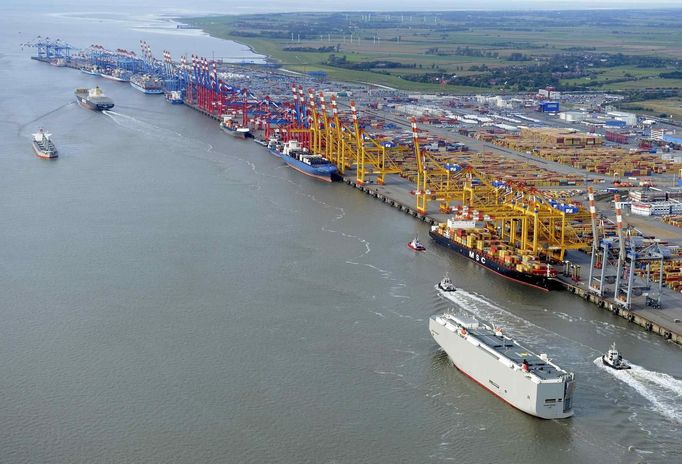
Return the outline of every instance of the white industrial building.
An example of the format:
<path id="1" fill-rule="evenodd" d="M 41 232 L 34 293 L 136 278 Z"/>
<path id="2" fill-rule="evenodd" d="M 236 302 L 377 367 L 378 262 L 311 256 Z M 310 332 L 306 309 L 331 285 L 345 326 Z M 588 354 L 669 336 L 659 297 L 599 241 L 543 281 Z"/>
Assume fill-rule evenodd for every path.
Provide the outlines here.
<path id="1" fill-rule="evenodd" d="M 568 111 L 566 112 L 561 112 L 559 115 L 560 119 L 571 123 L 575 123 L 580 122 L 588 118 L 588 114 L 584 112 L 572 111 Z"/>
<path id="2" fill-rule="evenodd" d="M 433 107 L 429 107 L 420 105 L 406 104 L 396 104 L 394 108 L 396 111 L 412 116 L 434 115 L 438 115 L 442 114 L 442 110 Z"/>
<path id="3" fill-rule="evenodd" d="M 631 213 L 636 215 L 647 216 L 660 216 L 673 214 L 674 215 L 682 214 L 682 203 L 667 201 L 665 202 L 659 202 L 651 204 L 647 203 L 632 202 L 631 207 Z"/>
<path id="4" fill-rule="evenodd" d="M 628 126 L 633 126 L 637 124 L 637 118 L 636 114 L 616 111 L 611 111 L 606 114 L 610 117 L 616 120 L 623 121 Z"/>
<path id="5" fill-rule="evenodd" d="M 513 98 L 498 96 L 476 95 L 475 97 L 476 103 L 482 105 L 486 105 L 490 107 L 495 107 L 505 109 L 511 109 L 520 108 L 523 104 L 523 100 L 517 98 Z"/>

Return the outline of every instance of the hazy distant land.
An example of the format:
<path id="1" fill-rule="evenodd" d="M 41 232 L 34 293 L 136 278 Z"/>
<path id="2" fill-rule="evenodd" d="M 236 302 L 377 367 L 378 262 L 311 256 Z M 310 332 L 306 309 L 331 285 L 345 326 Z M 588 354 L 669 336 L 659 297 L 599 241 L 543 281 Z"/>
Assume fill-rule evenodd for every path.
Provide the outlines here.
<path id="1" fill-rule="evenodd" d="M 217 37 L 230 39 L 243 43 L 289 69 L 302 72 L 323 71 L 332 79 L 370 82 L 402 89 L 458 93 L 530 91 L 550 85 L 564 91 L 625 91 L 631 98 L 631 106 L 645 107 L 644 99 L 656 100 L 648 109 L 668 112 L 679 109 L 679 96 L 682 89 L 682 10 L 592 10 L 588 11 L 483 12 L 305 13 L 202 17 L 183 20 Z"/>

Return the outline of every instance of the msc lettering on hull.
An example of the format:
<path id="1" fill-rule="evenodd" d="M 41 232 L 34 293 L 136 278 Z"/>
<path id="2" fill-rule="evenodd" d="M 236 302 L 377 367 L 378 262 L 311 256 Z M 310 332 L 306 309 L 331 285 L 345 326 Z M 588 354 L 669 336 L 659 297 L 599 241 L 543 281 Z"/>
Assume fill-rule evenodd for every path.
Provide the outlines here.
<path id="1" fill-rule="evenodd" d="M 469 251 L 469 258 L 478 262 L 480 262 L 483 264 L 487 263 L 486 262 L 486 258 L 478 254 L 473 252 L 474 251 Z"/>

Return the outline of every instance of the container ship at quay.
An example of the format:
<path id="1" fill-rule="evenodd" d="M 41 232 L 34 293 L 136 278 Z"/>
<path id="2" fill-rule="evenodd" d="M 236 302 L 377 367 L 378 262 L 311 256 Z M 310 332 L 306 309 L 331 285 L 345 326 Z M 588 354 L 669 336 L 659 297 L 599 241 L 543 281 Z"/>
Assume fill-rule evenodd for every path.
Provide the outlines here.
<path id="1" fill-rule="evenodd" d="M 293 140 L 284 143 L 281 147 L 281 158 L 292 168 L 304 174 L 326 182 L 332 182 L 338 174 L 337 167 L 332 163 L 321 155 L 313 154 L 302 148 L 297 141 Z"/>
<path id="2" fill-rule="evenodd" d="M 487 326 L 470 317 L 446 313 L 432 316 L 429 321 L 429 330 L 434 339 L 447 354 L 454 366 L 493 394 L 519 410 L 536 417 L 546 419 L 563 419 L 573 415 L 573 395 L 575 388 L 575 376 L 550 361 L 546 354 L 537 355 L 510 338 L 502 334 L 501 330 Z"/>
<path id="3" fill-rule="evenodd" d="M 98 73 L 103 78 L 119 82 L 123 82 L 125 83 L 130 81 L 132 74 L 131 72 L 120 68 L 108 68 L 103 70 Z"/>
<path id="4" fill-rule="evenodd" d="M 526 254 L 516 255 L 512 247 L 492 239 L 493 233 L 485 227 L 479 227 L 474 220 L 452 217 L 445 223 L 432 226 L 429 232 L 430 237 L 437 243 L 453 250 L 477 264 L 490 270 L 501 276 L 519 283 L 547 291 L 563 289 L 561 283 L 556 279 L 557 273 L 549 264 L 540 262 L 533 256 Z"/>
<path id="5" fill-rule="evenodd" d="M 253 135 L 248 127 L 244 127 L 239 125 L 233 120 L 231 116 L 223 116 L 223 119 L 219 125 L 221 129 L 226 133 L 236 138 L 243 138 L 241 139 L 253 138 Z"/>
<path id="6" fill-rule="evenodd" d="M 152 76 L 148 75 L 138 74 L 134 74 L 130 79 L 130 85 L 137 90 L 147 94 L 163 94 L 163 81 L 157 77 Z"/>
<path id="7" fill-rule="evenodd" d="M 80 105 L 88 109 L 99 111 L 108 110 L 114 107 L 114 103 L 112 99 L 102 93 L 101 89 L 98 86 L 92 89 L 82 88 L 77 88 L 74 92 L 77 100 Z"/>

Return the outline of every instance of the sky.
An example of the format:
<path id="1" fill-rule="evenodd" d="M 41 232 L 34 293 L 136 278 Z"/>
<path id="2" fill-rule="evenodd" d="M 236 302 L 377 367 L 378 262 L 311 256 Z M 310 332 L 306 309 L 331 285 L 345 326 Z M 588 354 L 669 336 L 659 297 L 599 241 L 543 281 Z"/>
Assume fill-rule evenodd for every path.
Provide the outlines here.
<path id="1" fill-rule="evenodd" d="M 201 14 L 208 13 L 244 14 L 249 13 L 311 11 L 421 11 L 474 9 L 496 10 L 545 9 L 634 8 L 682 8 L 682 0 L 499 0 L 318 0 L 262 0 L 258 1 L 238 0 L 89 0 L 85 2 L 77 0 L 0 0 L 0 9 L 46 9 L 50 11 L 94 11 L 98 10 L 124 12 L 131 10 L 165 13 Z"/>

